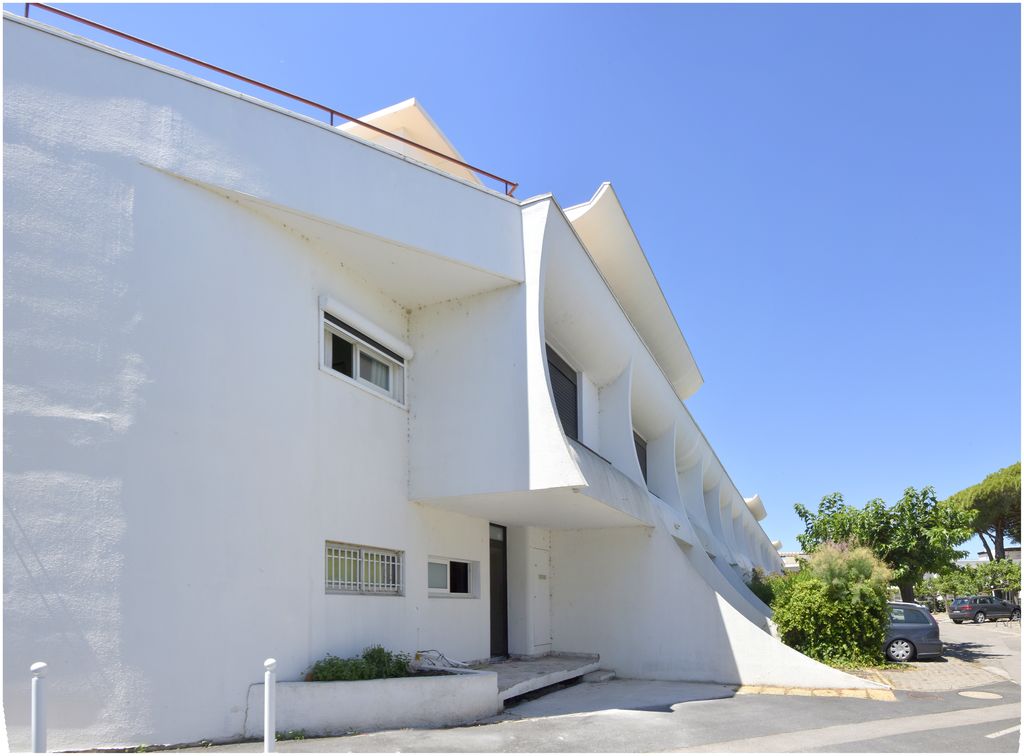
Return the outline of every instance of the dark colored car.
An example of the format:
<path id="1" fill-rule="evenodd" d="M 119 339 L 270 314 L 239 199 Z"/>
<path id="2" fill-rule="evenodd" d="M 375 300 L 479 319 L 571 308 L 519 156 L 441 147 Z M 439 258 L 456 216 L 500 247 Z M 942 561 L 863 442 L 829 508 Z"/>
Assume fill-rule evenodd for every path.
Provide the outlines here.
<path id="1" fill-rule="evenodd" d="M 884 649 L 887 659 L 898 662 L 904 662 L 919 658 L 940 656 L 943 648 L 937 622 L 926 608 L 918 604 L 899 602 L 889 602 L 890 626 L 884 642 Z"/>
<path id="2" fill-rule="evenodd" d="M 989 620 L 1004 618 L 1010 621 L 1019 621 L 1021 616 L 1019 605 L 991 596 L 973 596 L 956 598 L 950 603 L 947 613 L 949 617 L 954 623 L 959 624 L 967 619 L 976 623 L 983 623 Z"/>

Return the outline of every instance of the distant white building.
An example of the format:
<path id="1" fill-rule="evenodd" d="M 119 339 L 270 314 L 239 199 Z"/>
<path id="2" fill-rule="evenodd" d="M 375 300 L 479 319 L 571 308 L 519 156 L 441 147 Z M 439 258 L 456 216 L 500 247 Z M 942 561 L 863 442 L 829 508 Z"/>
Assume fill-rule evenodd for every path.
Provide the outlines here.
<path id="1" fill-rule="evenodd" d="M 779 551 L 782 562 L 782 567 L 784 572 L 798 572 L 801 568 L 801 562 L 807 557 L 807 553 L 796 551 Z"/>
<path id="2" fill-rule="evenodd" d="M 27 748 L 29 663 L 48 661 L 50 747 L 64 749 L 229 737 L 243 732 L 247 692 L 269 655 L 278 658 L 280 680 L 296 679 L 324 653 L 350 655 L 375 642 L 397 650 L 437 649 L 461 661 L 556 651 L 600 653 L 602 664 L 628 677 L 831 687 L 868 685 L 786 649 L 769 634 L 768 611 L 743 584 L 751 568 L 779 572 L 780 557 L 758 522 L 766 516 L 760 497 L 743 498 L 684 404 L 703 380 L 611 185 L 603 184 L 589 201 L 563 209 L 550 194 L 519 201 L 483 187 L 472 173 L 360 127 L 337 128 L 135 57 L 4 13 L 5 351 L 4 708 L 12 749 Z M 411 100 L 367 119 L 452 156 L 457 154 L 420 105 Z"/>
<path id="3" fill-rule="evenodd" d="M 979 551 L 975 559 L 966 559 L 957 560 L 956 565 L 963 566 L 975 565 L 991 561 L 986 551 Z M 1004 547 L 1004 553 L 1006 559 L 1017 563 L 1021 563 L 1021 546 L 1011 547 Z"/>

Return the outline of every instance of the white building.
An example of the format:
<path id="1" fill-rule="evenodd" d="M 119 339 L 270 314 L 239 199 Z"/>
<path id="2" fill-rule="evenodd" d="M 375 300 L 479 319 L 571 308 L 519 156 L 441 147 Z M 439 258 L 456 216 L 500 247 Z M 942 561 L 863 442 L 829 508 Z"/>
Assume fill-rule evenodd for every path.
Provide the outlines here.
<path id="1" fill-rule="evenodd" d="M 295 679 L 326 652 L 349 655 L 374 642 L 397 650 L 438 649 L 451 658 L 476 660 L 507 653 L 592 652 L 622 677 L 849 687 L 868 684 L 808 660 L 769 635 L 768 611 L 742 583 L 750 568 L 779 571 L 780 557 L 758 523 L 766 514 L 759 497 L 743 498 L 684 405 L 703 380 L 611 185 L 605 184 L 584 204 L 563 209 L 549 194 L 520 201 L 485 188 L 472 174 L 356 127 L 340 129 L 71 35 L 4 13 L 5 320 L 4 705 L 12 748 L 27 747 L 29 663 L 48 661 L 50 745 L 54 749 L 223 738 L 242 733 L 247 691 L 269 655 L 278 658 L 280 680 Z M 456 154 L 420 106 L 411 101 L 369 117 L 391 131 Z"/>

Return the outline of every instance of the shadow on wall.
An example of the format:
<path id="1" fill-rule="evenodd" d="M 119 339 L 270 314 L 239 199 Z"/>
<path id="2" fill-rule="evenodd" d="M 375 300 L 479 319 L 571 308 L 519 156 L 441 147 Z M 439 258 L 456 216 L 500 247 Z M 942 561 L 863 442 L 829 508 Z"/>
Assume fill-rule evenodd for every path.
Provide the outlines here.
<path id="1" fill-rule="evenodd" d="M 677 546 L 675 539 L 661 528 L 634 527 L 551 532 L 552 561 L 553 631 L 555 651 L 600 653 L 602 666 L 614 670 L 621 677 L 654 680 L 680 680 L 740 683 L 717 593 L 705 581 Z"/>

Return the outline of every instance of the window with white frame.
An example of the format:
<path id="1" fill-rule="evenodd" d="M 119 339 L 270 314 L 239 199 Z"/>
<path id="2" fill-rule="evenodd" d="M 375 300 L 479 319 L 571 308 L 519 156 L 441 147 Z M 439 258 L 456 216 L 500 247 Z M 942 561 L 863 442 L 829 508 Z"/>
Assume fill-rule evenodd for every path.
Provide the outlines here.
<path id="1" fill-rule="evenodd" d="M 323 331 L 323 367 L 338 375 L 343 376 L 370 390 L 380 393 L 400 403 L 404 403 L 405 359 L 400 355 L 329 312 L 322 311 Z"/>
<path id="2" fill-rule="evenodd" d="M 403 552 L 330 541 L 325 541 L 325 588 L 327 593 L 352 593 L 386 595 L 403 595 Z"/>
<path id="3" fill-rule="evenodd" d="M 479 563 L 470 561 L 437 557 L 430 557 L 428 561 L 428 589 L 431 596 L 475 597 L 479 595 L 477 586 L 478 582 Z"/>

